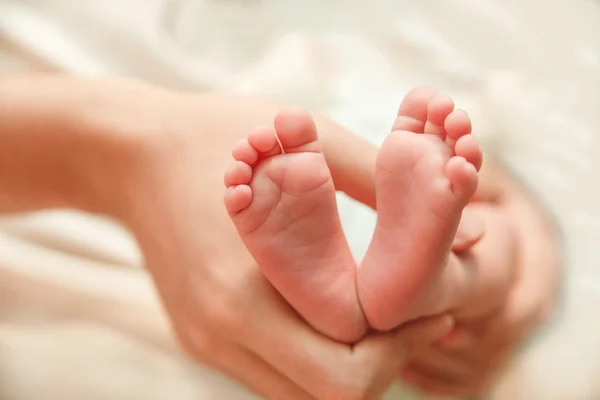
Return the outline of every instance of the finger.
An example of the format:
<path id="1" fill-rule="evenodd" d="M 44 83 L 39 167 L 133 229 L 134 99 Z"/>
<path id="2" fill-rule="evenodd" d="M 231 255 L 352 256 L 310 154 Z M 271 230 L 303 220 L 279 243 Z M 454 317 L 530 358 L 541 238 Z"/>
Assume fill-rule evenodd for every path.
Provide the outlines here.
<path id="1" fill-rule="evenodd" d="M 431 284 L 411 307 L 409 316 L 429 315 L 448 310 L 468 308 L 469 314 L 482 315 L 489 312 L 492 307 L 501 307 L 506 298 L 514 279 L 512 265 L 515 256 L 511 250 L 514 239 L 507 220 L 492 208 L 474 204 L 469 207 L 470 211 L 482 219 L 486 226 L 496 227 L 485 232 L 485 237 L 467 252 L 457 254 L 452 252 L 445 267 Z"/>
<path id="2" fill-rule="evenodd" d="M 271 399 L 289 399 L 316 400 L 311 395 L 276 370 L 259 357 L 244 349 L 235 343 L 222 339 L 222 335 L 204 329 L 201 333 L 197 331 L 183 342 L 188 353 L 195 359 L 203 362 L 223 372 L 259 395 Z"/>
<path id="3" fill-rule="evenodd" d="M 445 267 L 431 284 L 425 289 L 417 300 L 412 304 L 408 314 L 409 319 L 424 315 L 433 315 L 455 309 L 466 295 L 480 284 L 480 275 L 477 266 L 470 256 L 459 257 L 452 252 Z"/>
<path id="4" fill-rule="evenodd" d="M 501 341 L 495 339 L 499 336 L 495 333 L 492 334 L 483 332 L 477 333 L 465 327 L 455 329 L 459 332 L 457 341 L 462 341 L 463 346 L 454 346 L 449 349 L 444 346 L 444 340 L 436 344 L 435 349 L 450 356 L 454 357 L 473 367 L 476 372 L 480 374 L 493 374 L 505 364 L 509 358 L 518 342 L 508 339 Z"/>
<path id="5" fill-rule="evenodd" d="M 503 341 L 497 340 L 491 341 L 483 339 L 481 345 L 475 349 L 471 349 L 463 353 L 462 356 L 471 362 L 479 365 L 481 369 L 490 371 L 499 369 L 504 365 L 505 365 L 516 348 L 519 342 L 518 340 L 508 339 Z"/>
<path id="6" fill-rule="evenodd" d="M 413 321 L 404 325 L 394 333 L 383 336 L 379 335 L 368 337 L 354 347 L 355 360 L 357 365 L 365 372 L 370 372 L 369 380 L 371 387 L 366 393 L 368 398 L 379 398 L 382 393 L 387 390 L 396 377 L 396 372 L 406 361 L 411 353 L 417 349 L 430 345 L 446 335 L 452 328 L 454 323 L 453 318 L 447 315 L 442 315 Z M 396 357 L 389 358 L 389 351 L 395 352 Z"/>
<path id="7" fill-rule="evenodd" d="M 242 303 L 239 313 L 247 316 L 239 328 L 239 332 L 233 334 L 230 338 L 260 357 L 284 376 L 316 398 L 336 397 L 331 393 L 336 386 L 340 390 L 363 390 L 362 385 L 368 384 L 356 378 L 358 365 L 353 364 L 354 351 L 352 346 L 332 340 L 314 331 L 280 296 L 264 279 L 261 275 L 257 274 L 252 281 L 245 279 L 244 284 L 251 289 L 245 297 L 253 300 Z M 366 364 L 364 376 L 370 376 L 368 371 L 372 366 Z M 239 291 L 244 292 L 245 288 L 239 287 Z"/>
<path id="8" fill-rule="evenodd" d="M 454 241 L 451 249 L 456 252 L 463 252 L 469 249 L 478 242 L 484 236 L 484 220 L 475 212 L 468 206 L 464 209 Z"/>
<path id="9" fill-rule="evenodd" d="M 454 321 L 452 317 L 448 315 L 442 315 L 434 317 L 419 319 L 402 325 L 397 331 L 397 340 L 398 351 L 410 351 L 416 347 L 423 347 L 439 341 L 448 335 L 454 329 Z"/>
<path id="10" fill-rule="evenodd" d="M 352 198 L 374 209 L 376 208 L 374 180 L 376 160 L 378 152 L 377 146 L 357 136 L 349 134 L 346 130 L 330 122 L 326 119 L 315 118 L 317 129 L 322 134 L 321 139 L 327 163 L 330 169 L 336 190 L 342 191 Z"/>
<path id="11" fill-rule="evenodd" d="M 356 395 L 376 398 L 380 394 L 390 385 L 404 360 L 406 352 L 401 350 L 403 341 L 416 343 L 417 323 L 400 332 L 370 335 L 354 346 L 336 342 L 315 332 L 284 302 L 274 290 L 263 279 L 253 283 L 263 286 L 261 295 L 257 296 L 253 292 L 253 301 L 248 303 L 248 309 L 239 311 L 254 317 L 246 320 L 236 339 L 245 344 L 249 350 L 261 357 L 285 376 L 317 398 L 333 398 Z M 452 327 L 447 317 L 434 320 L 422 321 L 423 338 L 434 340 L 448 332 Z"/>
<path id="12" fill-rule="evenodd" d="M 521 290 L 521 288 L 531 288 L 531 282 L 522 287 L 520 282 L 514 286 L 504 307 L 497 313 L 471 326 L 470 330 L 472 335 L 479 338 L 477 351 L 473 353 L 475 358 L 482 362 L 489 363 L 503 362 L 519 344 L 539 323 L 539 300 L 527 290 Z M 498 354 L 498 357 L 488 357 L 492 354 Z M 502 359 L 496 362 L 495 358 Z"/>
<path id="13" fill-rule="evenodd" d="M 407 370 L 401 371 L 400 378 L 403 382 L 420 390 L 426 393 L 435 395 L 450 396 L 461 394 L 460 389 L 457 385 L 436 379 L 422 374 L 416 370 Z"/>
<path id="14" fill-rule="evenodd" d="M 469 362 L 458 355 L 455 355 L 430 347 L 418 352 L 415 357 L 411 358 L 410 365 L 406 368 L 418 371 L 423 374 L 451 383 L 470 382 L 482 372 L 480 366 L 475 363 Z"/>
<path id="15" fill-rule="evenodd" d="M 442 349 L 448 351 L 462 351 L 467 350 L 473 347 L 476 343 L 476 336 L 466 328 L 461 326 L 457 326 L 447 335 L 439 341 L 438 346 Z"/>
<path id="16" fill-rule="evenodd" d="M 510 215 L 521 216 L 538 219 L 537 223 L 515 223 L 515 243 L 530 243 L 529 238 L 537 238 L 533 245 L 521 246 L 518 252 L 515 264 L 521 266 L 517 273 L 517 278 L 509 292 L 507 300 L 503 308 L 488 321 L 484 321 L 484 329 L 482 333 L 488 349 L 495 349 L 499 347 L 515 348 L 534 329 L 549 315 L 556 286 L 556 273 L 557 267 L 556 244 L 553 237 L 549 237 L 548 231 L 551 231 L 540 212 L 529 199 L 522 199 L 511 202 L 507 207 L 512 208 Z"/>
<path id="17" fill-rule="evenodd" d="M 479 201 L 491 203 L 499 203 L 503 201 L 503 193 L 506 189 L 507 186 L 514 186 L 511 182 L 507 182 L 507 177 L 504 168 L 500 167 L 500 162 L 491 155 L 486 155 L 486 161 L 482 163 L 479 173 L 479 180 L 474 199 L 475 201 Z"/>
<path id="18" fill-rule="evenodd" d="M 490 207 L 484 207 L 477 205 L 472 205 L 472 210 L 482 218 L 487 226 L 495 226 L 495 228 L 486 231 L 485 237 L 467 252 L 458 254 L 451 252 L 447 265 L 440 273 L 437 280 L 427 289 L 411 311 L 411 315 L 426 315 L 432 312 L 450 309 L 468 310 L 471 315 L 483 315 L 489 313 L 490 309 L 502 306 L 513 283 L 514 275 L 512 267 L 515 255 L 511 250 L 514 239 L 507 221 Z"/>
<path id="19" fill-rule="evenodd" d="M 485 392 L 477 384 L 469 385 L 464 385 L 457 383 L 452 383 L 432 377 L 415 370 L 402 371 L 400 378 L 401 380 L 409 385 L 429 394 L 445 396 L 460 396 L 477 395 Z"/>
<path id="20" fill-rule="evenodd" d="M 561 257 L 556 228 L 543 212 L 543 208 L 515 177 L 497 163 L 488 163 L 482 170 L 480 182 L 487 183 L 489 187 L 483 185 L 478 189 L 479 197 L 493 201 L 502 201 L 507 210 L 507 214 L 513 216 L 515 243 L 527 243 L 527 246 L 519 246 L 518 256 L 515 264 L 520 266 L 519 275 L 510 294 L 505 311 L 507 322 L 514 323 L 518 325 L 535 325 L 548 315 L 548 311 L 551 307 L 559 276 L 556 272 L 559 268 Z M 506 192 L 504 198 L 500 197 L 502 192 Z"/>

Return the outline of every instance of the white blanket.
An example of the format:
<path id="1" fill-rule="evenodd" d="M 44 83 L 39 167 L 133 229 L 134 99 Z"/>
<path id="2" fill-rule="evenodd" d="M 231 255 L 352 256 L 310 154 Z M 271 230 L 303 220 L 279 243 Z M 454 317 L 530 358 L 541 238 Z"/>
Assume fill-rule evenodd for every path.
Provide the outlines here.
<path id="1" fill-rule="evenodd" d="M 563 231 L 567 252 L 565 285 L 568 293 L 561 316 L 503 381 L 497 397 L 516 400 L 591 399 L 600 397 L 596 378 L 600 376 L 600 320 L 595 312 L 600 305 L 600 254 L 596 243 L 600 237 L 600 136 L 600 5 L 596 2 L 580 0 L 446 0 L 442 1 L 242 0 L 5 0 L 0 3 L 0 69 L 61 70 L 91 75 L 128 74 L 174 88 L 227 89 L 267 96 L 324 113 L 378 143 L 389 128 L 401 96 L 412 86 L 428 83 L 452 95 L 474 118 L 475 133 L 516 171 L 555 214 Z M 0 220 L 0 398 L 8 400 L 67 399 L 247 399 L 254 398 L 236 384 L 207 369 L 190 365 L 177 352 L 149 279 L 140 266 L 140 254 L 129 234 L 114 223 L 85 215 L 59 212 Z M 370 236 L 363 227 L 374 225 L 373 213 L 342 198 L 341 205 L 346 231 L 357 256 L 363 252 Z M 408 398 L 391 392 L 389 398 Z"/>

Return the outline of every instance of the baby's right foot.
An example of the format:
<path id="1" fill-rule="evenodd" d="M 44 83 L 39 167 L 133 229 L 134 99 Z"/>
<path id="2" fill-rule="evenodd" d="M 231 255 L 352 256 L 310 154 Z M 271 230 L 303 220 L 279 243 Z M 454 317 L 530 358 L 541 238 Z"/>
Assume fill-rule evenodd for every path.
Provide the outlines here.
<path id="1" fill-rule="evenodd" d="M 334 185 L 319 142 L 315 125 L 309 114 L 300 110 L 286 110 L 275 118 L 275 129 L 268 127 L 257 128 L 238 144 L 232 153 L 236 160 L 224 177 L 227 190 L 224 201 L 227 209 L 242 239 L 267 278 L 287 301 L 316 329 L 337 340 L 351 342 L 360 338 L 366 330 L 367 326 L 360 308 L 356 291 L 356 264 L 349 249 L 338 215 Z"/>
<path id="2" fill-rule="evenodd" d="M 427 88 L 418 88 L 408 94 L 402 104 L 394 128 L 382 146 L 377 160 L 376 187 L 378 217 L 375 232 L 371 244 L 359 269 L 358 288 L 359 298 L 369 324 L 375 329 L 384 330 L 392 329 L 410 318 L 411 307 L 446 264 L 463 210 L 477 187 L 477 172 L 481 163 L 481 151 L 471 132 L 471 123 L 467 114 L 460 111 L 453 111 L 454 105 L 451 99 Z"/>

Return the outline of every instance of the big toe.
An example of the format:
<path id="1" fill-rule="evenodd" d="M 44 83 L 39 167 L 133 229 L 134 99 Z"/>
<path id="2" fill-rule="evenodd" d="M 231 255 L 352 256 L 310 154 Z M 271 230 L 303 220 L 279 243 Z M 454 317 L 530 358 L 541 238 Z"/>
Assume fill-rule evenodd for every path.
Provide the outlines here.
<path id="1" fill-rule="evenodd" d="M 276 133 L 284 153 L 315 152 L 322 152 L 321 146 L 317 139 L 318 139 L 317 129 L 313 118 L 308 111 L 301 108 L 291 107 L 282 110 L 277 114 L 274 121 L 274 125 Z"/>
<path id="2" fill-rule="evenodd" d="M 425 124 L 427 120 L 428 107 L 430 102 L 439 93 L 435 89 L 423 86 L 411 90 L 404 98 L 401 104 L 392 128 L 393 131 L 406 131 L 418 133 L 423 133 L 425 128 Z"/>

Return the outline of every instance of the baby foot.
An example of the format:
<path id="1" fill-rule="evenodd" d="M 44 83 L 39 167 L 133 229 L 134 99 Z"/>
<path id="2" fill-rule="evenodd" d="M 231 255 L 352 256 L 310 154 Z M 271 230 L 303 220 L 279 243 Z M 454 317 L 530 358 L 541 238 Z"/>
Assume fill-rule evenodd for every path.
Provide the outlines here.
<path id="1" fill-rule="evenodd" d="M 239 142 L 233 151 L 235 161 L 225 175 L 226 192 L 224 203 L 243 241 L 259 265 L 263 273 L 281 294 L 313 327 L 337 340 L 354 341 L 364 334 L 367 327 L 360 308 L 356 291 L 356 264 L 349 249 L 338 215 L 334 185 L 317 136 L 317 131 L 312 117 L 302 110 L 290 109 L 280 113 L 274 120 L 275 130 L 268 127 L 260 127 L 251 132 L 246 139 Z"/>
<path id="2" fill-rule="evenodd" d="M 376 166 L 377 223 L 373 238 L 359 271 L 357 284 L 360 301 L 369 324 L 375 329 L 384 330 L 392 329 L 409 318 L 410 307 L 429 284 L 433 282 L 447 262 L 463 209 L 474 193 L 478 181 L 477 172 L 481 164 L 481 151 L 471 132 L 470 119 L 464 111 L 454 111 L 453 101 L 431 89 L 419 87 L 407 95 L 402 104 L 393 129 L 381 147 Z"/>

